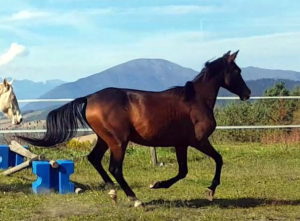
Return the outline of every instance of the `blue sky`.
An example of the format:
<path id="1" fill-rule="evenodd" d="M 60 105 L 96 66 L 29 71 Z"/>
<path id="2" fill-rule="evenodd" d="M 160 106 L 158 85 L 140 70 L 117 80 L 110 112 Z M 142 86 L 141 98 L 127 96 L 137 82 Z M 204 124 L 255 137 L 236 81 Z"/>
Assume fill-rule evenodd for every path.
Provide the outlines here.
<path id="1" fill-rule="evenodd" d="M 8 76 L 18 79 L 29 79 L 37 81 L 52 79 L 58 79 L 73 81 L 126 61 L 138 58 L 162 58 L 199 71 L 206 60 L 218 57 L 227 51 L 241 49 L 237 62 L 241 67 L 252 66 L 275 69 L 284 69 L 300 71 L 300 1 L 296 0 L 215 0 L 131 0 L 127 1 L 121 0 L 22 0 L 0 0 L 0 72 L 2 76 Z"/>

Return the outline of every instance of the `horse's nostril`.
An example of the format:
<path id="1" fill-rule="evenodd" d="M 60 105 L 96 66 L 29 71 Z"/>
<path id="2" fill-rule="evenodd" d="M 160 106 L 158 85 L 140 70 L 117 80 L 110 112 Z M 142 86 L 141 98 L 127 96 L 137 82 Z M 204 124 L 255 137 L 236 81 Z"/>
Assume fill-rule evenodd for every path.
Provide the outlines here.
<path id="1" fill-rule="evenodd" d="M 250 97 L 250 95 L 246 95 L 246 97 L 245 95 L 243 99 L 244 101 L 249 99 Z"/>
<path id="2" fill-rule="evenodd" d="M 17 123 L 15 124 L 20 124 L 23 120 L 23 118 L 21 118 L 15 122 Z"/>

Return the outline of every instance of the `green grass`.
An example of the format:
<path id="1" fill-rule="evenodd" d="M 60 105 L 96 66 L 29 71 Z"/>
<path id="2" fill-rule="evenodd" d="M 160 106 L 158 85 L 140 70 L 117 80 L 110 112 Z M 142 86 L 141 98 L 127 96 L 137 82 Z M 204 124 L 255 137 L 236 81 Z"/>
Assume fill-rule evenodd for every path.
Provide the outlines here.
<path id="1" fill-rule="evenodd" d="M 146 204 L 145 208 L 133 208 L 131 203 L 127 199 L 122 191 L 118 189 L 118 205 L 114 206 L 109 197 L 98 174 L 87 161 L 84 156 L 89 152 L 87 147 L 66 148 L 58 149 L 34 149 L 34 152 L 42 153 L 55 159 L 74 159 L 76 166 L 75 173 L 71 176 L 71 180 L 85 186 L 86 191 L 80 195 L 72 194 L 62 195 L 56 194 L 36 195 L 31 193 L 31 184 L 35 178 L 28 169 L 8 177 L 0 176 L 0 220 L 150 220 L 284 220 L 300 220 L 300 144 L 294 145 L 233 144 L 215 145 L 223 156 L 224 162 L 221 184 L 217 190 L 216 199 L 212 202 L 207 201 L 204 196 L 205 189 L 210 183 L 214 173 L 214 161 L 193 149 L 189 149 L 189 173 L 187 177 L 168 189 L 151 190 L 147 187 L 155 181 L 167 179 L 176 174 L 177 166 L 174 150 L 158 148 L 159 161 L 164 163 L 164 166 L 156 167 L 151 165 L 149 148 L 133 146 L 129 146 L 124 165 L 124 176 L 137 195 Z M 108 153 L 103 160 L 106 169 L 108 166 Z"/>

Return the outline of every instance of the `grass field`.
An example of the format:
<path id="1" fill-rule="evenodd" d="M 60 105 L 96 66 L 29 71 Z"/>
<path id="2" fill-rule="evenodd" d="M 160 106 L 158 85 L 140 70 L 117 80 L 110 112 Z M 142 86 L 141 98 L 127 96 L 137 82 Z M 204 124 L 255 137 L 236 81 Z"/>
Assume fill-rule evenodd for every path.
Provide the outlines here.
<path id="1" fill-rule="evenodd" d="M 62 195 L 56 194 L 36 195 L 31 193 L 31 183 L 35 179 L 30 170 L 26 170 L 9 177 L 0 176 L 0 220 L 136 220 L 269 220 L 300 220 L 300 144 L 288 145 L 239 144 L 215 145 L 223 156 L 224 164 L 221 184 L 217 190 L 216 199 L 212 202 L 207 201 L 204 196 L 205 189 L 210 183 L 214 173 L 214 162 L 199 152 L 189 149 L 189 173 L 186 178 L 168 189 L 151 190 L 147 187 L 155 181 L 167 179 L 177 173 L 177 165 L 174 152 L 170 149 L 158 149 L 159 162 L 164 162 L 163 166 L 153 167 L 150 162 L 149 148 L 135 146 L 131 145 L 128 149 L 124 165 L 124 174 L 128 182 L 138 196 L 145 204 L 145 208 L 133 208 L 122 191 L 118 190 L 119 203 L 115 207 L 103 187 L 102 181 L 96 172 L 89 164 L 84 156 L 90 151 L 85 148 L 40 149 L 33 152 L 41 152 L 55 159 L 75 159 L 76 172 L 71 177 L 72 181 L 85 185 L 86 191 L 80 195 L 72 194 Z M 106 154 L 104 161 L 105 169 L 108 165 L 108 154 Z"/>

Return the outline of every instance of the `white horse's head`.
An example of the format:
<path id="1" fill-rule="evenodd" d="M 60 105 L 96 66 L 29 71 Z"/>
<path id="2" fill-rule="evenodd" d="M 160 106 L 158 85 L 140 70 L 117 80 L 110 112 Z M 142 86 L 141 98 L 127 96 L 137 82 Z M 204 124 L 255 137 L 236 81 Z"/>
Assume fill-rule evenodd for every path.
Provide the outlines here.
<path id="1" fill-rule="evenodd" d="M 13 82 L 9 82 L 5 79 L 4 78 L 3 83 L 0 83 L 0 111 L 2 111 L 12 122 L 12 124 L 20 124 L 22 121 L 22 117 L 17 100 L 13 90 L 12 83 Z"/>

